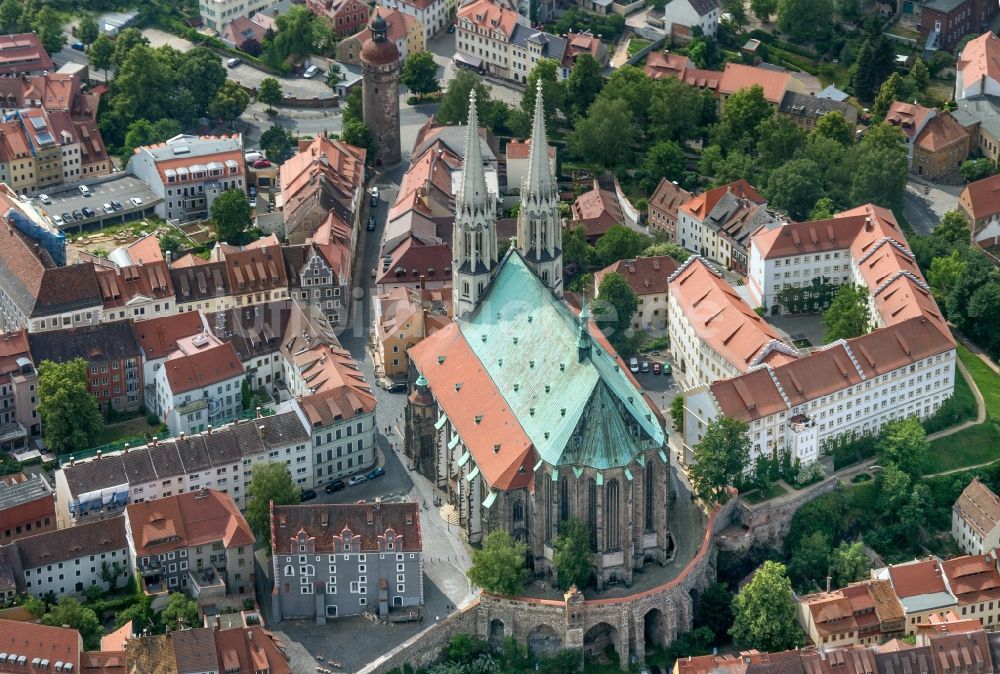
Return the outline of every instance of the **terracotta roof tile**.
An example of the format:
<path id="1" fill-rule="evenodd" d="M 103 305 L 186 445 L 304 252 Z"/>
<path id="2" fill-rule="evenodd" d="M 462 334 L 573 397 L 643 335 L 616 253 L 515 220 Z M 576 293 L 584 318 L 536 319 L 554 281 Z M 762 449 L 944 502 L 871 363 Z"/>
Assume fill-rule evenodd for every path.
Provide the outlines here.
<path id="1" fill-rule="evenodd" d="M 195 335 L 205 330 L 204 321 L 200 312 L 184 312 L 178 314 L 135 322 L 131 325 L 133 332 L 145 359 L 153 360 L 165 357 L 171 352 L 177 349 L 177 343 L 179 339 Z"/>
<path id="2" fill-rule="evenodd" d="M 21 667 L 4 665 L 3 669 L 8 672 L 27 671 L 45 673 L 56 672 L 55 666 L 57 662 L 71 663 L 73 672 L 80 671 L 82 640 L 77 630 L 65 627 L 52 627 L 30 622 L 21 622 L 9 620 L 0 620 L 0 651 L 26 657 L 27 663 Z M 30 665 L 36 657 L 48 661 L 48 667 L 40 668 Z"/>
<path id="3" fill-rule="evenodd" d="M 979 221 L 1000 212 L 1000 173 L 968 184 L 964 189 L 961 195 L 960 202 L 969 205 L 973 218 Z"/>
<path id="4" fill-rule="evenodd" d="M 935 114 L 935 110 L 916 104 L 907 103 L 900 101 L 894 101 L 886 115 L 885 121 L 900 128 L 906 137 L 912 140 L 919 130 L 927 123 L 930 116 Z"/>
<path id="5" fill-rule="evenodd" d="M 968 87 L 987 78 L 1000 82 L 1000 39 L 991 30 L 986 32 L 967 43 L 958 60 L 957 67 L 962 79 L 963 86 Z"/>
<path id="6" fill-rule="evenodd" d="M 253 544 L 255 539 L 244 517 L 229 495 L 210 489 L 202 489 L 153 500 L 133 503 L 125 507 L 136 555 L 152 555 L 175 549 L 209 544 L 221 541 L 226 549 Z"/>
<path id="7" fill-rule="evenodd" d="M 0 36 L 0 75 L 11 75 L 30 72 L 53 71 L 54 67 L 39 38 L 36 33 L 17 34 Z"/>
<path id="8" fill-rule="evenodd" d="M 980 534 L 985 537 L 1000 524 L 1000 498 L 976 477 L 975 477 L 961 493 L 954 506 L 962 518 L 967 522 Z"/>
<path id="9" fill-rule="evenodd" d="M 202 388 L 243 374 L 244 368 L 231 343 L 217 343 L 187 354 L 179 350 L 172 352 L 163 365 L 171 391 L 175 395 Z"/>
<path id="10" fill-rule="evenodd" d="M 916 138 L 916 145 L 931 152 L 938 152 L 958 143 L 968 143 L 969 135 L 965 128 L 948 112 L 941 112 L 928 122 Z"/>
<path id="11" fill-rule="evenodd" d="M 599 285 L 604 276 L 613 272 L 622 275 L 638 296 L 667 293 L 669 278 L 679 267 L 679 262 L 668 256 L 654 256 L 652 257 L 641 257 L 631 260 L 621 260 L 601 270 L 596 273 L 596 283 Z"/>
<path id="12" fill-rule="evenodd" d="M 352 535 L 351 543 L 360 545 L 360 552 L 379 552 L 381 540 L 390 528 L 403 540 L 395 546 L 400 552 L 422 552 L 423 546 L 420 522 L 419 505 L 413 502 L 383 502 L 381 503 L 284 505 L 273 505 L 271 519 L 273 553 L 277 555 L 285 554 L 289 551 L 297 552 L 296 535 L 303 530 L 315 543 L 315 553 L 326 554 L 342 551 L 342 532 L 348 528 Z"/>
<path id="13" fill-rule="evenodd" d="M 791 73 L 787 71 L 778 71 L 735 63 L 727 63 L 719 81 L 719 93 L 725 95 L 730 95 L 742 89 L 749 88 L 755 85 L 759 86 L 763 89 L 764 97 L 771 104 L 779 105 L 787 89 Z"/>

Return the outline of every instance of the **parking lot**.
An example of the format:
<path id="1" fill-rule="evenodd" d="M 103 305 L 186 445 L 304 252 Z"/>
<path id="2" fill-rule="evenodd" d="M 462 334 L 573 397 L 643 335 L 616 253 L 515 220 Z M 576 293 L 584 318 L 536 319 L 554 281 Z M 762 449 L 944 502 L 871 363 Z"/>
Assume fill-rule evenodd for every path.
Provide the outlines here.
<path id="1" fill-rule="evenodd" d="M 660 411 L 669 415 L 669 407 L 671 402 L 680 392 L 672 374 L 654 374 L 652 364 L 656 362 L 664 363 L 668 360 L 665 354 L 659 355 L 646 354 L 637 356 L 638 363 L 648 362 L 650 366 L 648 372 L 633 373 L 643 390 L 650 398 Z"/>
<path id="2" fill-rule="evenodd" d="M 79 231 L 83 229 L 94 229 L 138 218 L 150 213 L 155 205 L 161 201 L 147 184 L 131 175 L 122 174 L 114 179 L 87 186 L 91 192 L 90 196 L 84 196 L 80 191 L 78 186 L 60 186 L 59 190 L 49 194 L 52 204 L 40 205 L 50 217 L 73 213 L 87 207 L 96 211 L 93 217 L 66 223 L 62 228 L 69 231 Z M 110 214 L 104 212 L 103 205 L 113 201 L 119 201 L 123 208 Z M 136 206 L 129 201 L 132 197 L 141 199 L 141 206 Z"/>

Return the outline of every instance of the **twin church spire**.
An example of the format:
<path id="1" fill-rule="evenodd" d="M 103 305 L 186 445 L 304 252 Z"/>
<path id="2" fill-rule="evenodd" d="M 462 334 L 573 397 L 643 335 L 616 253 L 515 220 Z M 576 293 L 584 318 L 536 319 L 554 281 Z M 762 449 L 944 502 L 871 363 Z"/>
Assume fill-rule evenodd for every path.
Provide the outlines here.
<path id="1" fill-rule="evenodd" d="M 456 316 L 462 316 L 475 307 L 496 271 L 500 260 L 496 231 L 496 195 L 489 192 L 485 177 L 475 93 L 474 89 L 471 94 L 465 140 L 462 177 L 456 196 L 456 214 L 453 236 L 453 299 Z M 561 222 L 559 217 L 557 185 L 551 169 L 546 134 L 541 79 L 537 88 L 528 170 L 521 187 L 521 205 L 518 219 L 516 247 L 530 268 L 558 295 L 562 294 Z"/>

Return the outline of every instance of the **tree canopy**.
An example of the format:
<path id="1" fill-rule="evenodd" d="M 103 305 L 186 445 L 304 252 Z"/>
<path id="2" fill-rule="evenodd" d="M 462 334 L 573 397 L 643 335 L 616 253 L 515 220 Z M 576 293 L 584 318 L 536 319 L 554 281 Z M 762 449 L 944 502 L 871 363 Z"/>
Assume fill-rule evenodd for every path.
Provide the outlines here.
<path id="1" fill-rule="evenodd" d="M 55 452 L 72 452 L 92 447 L 95 438 L 103 423 L 97 400 L 87 389 L 89 368 L 86 360 L 78 358 L 62 363 L 56 363 L 46 360 L 39 365 L 38 398 L 38 410 L 42 424 L 42 432 L 48 449 Z"/>
<path id="2" fill-rule="evenodd" d="M 849 339 L 867 334 L 872 326 L 872 320 L 869 302 L 869 290 L 862 285 L 845 284 L 839 287 L 830 305 L 823 314 L 822 321 L 826 330 L 825 339 L 827 343 L 842 339 Z"/>
<path id="3" fill-rule="evenodd" d="M 593 555 L 590 543 L 590 533 L 587 525 L 577 519 L 570 519 L 560 523 L 559 532 L 554 542 L 553 565 L 556 571 L 559 585 L 561 589 L 566 590 L 573 586 L 582 589 L 589 583 L 593 573 Z"/>
<path id="4" fill-rule="evenodd" d="M 627 281 L 622 275 L 615 272 L 610 272 L 604 276 L 599 285 L 597 299 L 594 303 L 593 310 L 595 321 L 608 336 L 612 343 L 621 350 L 631 336 L 631 321 L 638 307 L 638 297 Z"/>
<path id="5" fill-rule="evenodd" d="M 258 543 L 271 554 L 270 528 L 270 502 L 273 501 L 275 505 L 293 505 L 299 503 L 300 489 L 294 482 L 285 464 L 277 462 L 255 464 L 252 469 L 251 482 L 247 489 L 245 517 L 256 537 Z"/>
<path id="6" fill-rule="evenodd" d="M 170 592 L 168 602 L 160 615 L 160 619 L 168 631 L 194 628 L 200 626 L 198 604 L 181 592 Z"/>
<path id="7" fill-rule="evenodd" d="M 923 426 L 918 417 L 909 417 L 904 419 L 893 420 L 887 423 L 882 429 L 879 436 L 878 449 L 883 463 L 889 462 L 894 463 L 914 478 L 921 476 L 921 465 L 930 448 Z"/>
<path id="8" fill-rule="evenodd" d="M 804 643 L 804 637 L 796 618 L 796 607 L 785 566 L 779 562 L 767 561 L 754 573 L 752 580 L 744 586 L 733 602 L 734 622 L 730 632 L 737 646 L 742 649 L 752 648 L 764 652 L 775 652 L 791 649 Z"/>
<path id="9" fill-rule="evenodd" d="M 237 244 L 243 239 L 245 233 L 253 223 L 253 210 L 250 205 L 246 194 L 242 189 L 233 188 L 223 191 L 212 203 L 210 213 L 218 241 Z"/>
<path id="10" fill-rule="evenodd" d="M 208 109 L 211 114 L 219 119 L 231 123 L 241 116 L 250 104 L 250 96 L 239 84 L 232 80 L 227 79 L 208 105 Z"/>
<path id="11" fill-rule="evenodd" d="M 283 93 L 279 82 L 274 77 L 267 77 L 260 82 L 257 95 L 258 100 L 268 106 L 268 110 L 273 110 L 273 106 L 280 105 L 283 99 Z"/>
<path id="12" fill-rule="evenodd" d="M 400 82 L 416 94 L 423 96 L 438 91 L 440 85 L 437 76 L 438 67 L 433 58 L 433 54 L 427 50 L 407 55 L 400 78 Z"/>
<path id="13" fill-rule="evenodd" d="M 41 624 L 54 627 L 60 627 L 67 626 L 77 630 L 81 635 L 85 650 L 99 650 L 101 637 L 104 633 L 101 623 L 93 610 L 84 606 L 76 599 L 72 597 L 62 597 L 58 604 L 49 607 L 48 611 L 41 617 Z"/>
<path id="14" fill-rule="evenodd" d="M 709 423 L 702 438 L 696 445 L 694 451 L 694 462 L 689 471 L 692 486 L 697 496 L 707 502 L 722 502 L 725 498 L 725 488 L 735 483 L 748 467 L 751 447 L 747 424 L 738 420 L 720 415 Z"/>
<path id="15" fill-rule="evenodd" d="M 525 564 L 526 544 L 515 540 L 506 531 L 494 530 L 484 539 L 481 549 L 474 549 L 472 553 L 472 563 L 467 573 L 470 582 L 487 592 L 507 596 L 514 596 L 521 592 L 526 576 Z"/>

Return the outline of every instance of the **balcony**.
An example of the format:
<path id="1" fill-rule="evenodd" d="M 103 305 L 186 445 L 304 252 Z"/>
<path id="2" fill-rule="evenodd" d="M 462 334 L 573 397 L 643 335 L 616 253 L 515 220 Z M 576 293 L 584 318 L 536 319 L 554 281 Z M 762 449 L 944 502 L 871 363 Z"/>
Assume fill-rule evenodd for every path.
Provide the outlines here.
<path id="1" fill-rule="evenodd" d="M 188 571 L 190 593 L 192 597 L 196 599 L 200 598 L 219 597 L 225 596 L 226 592 L 226 587 L 225 580 L 215 568 L 211 567 L 201 569 L 191 570 Z"/>

